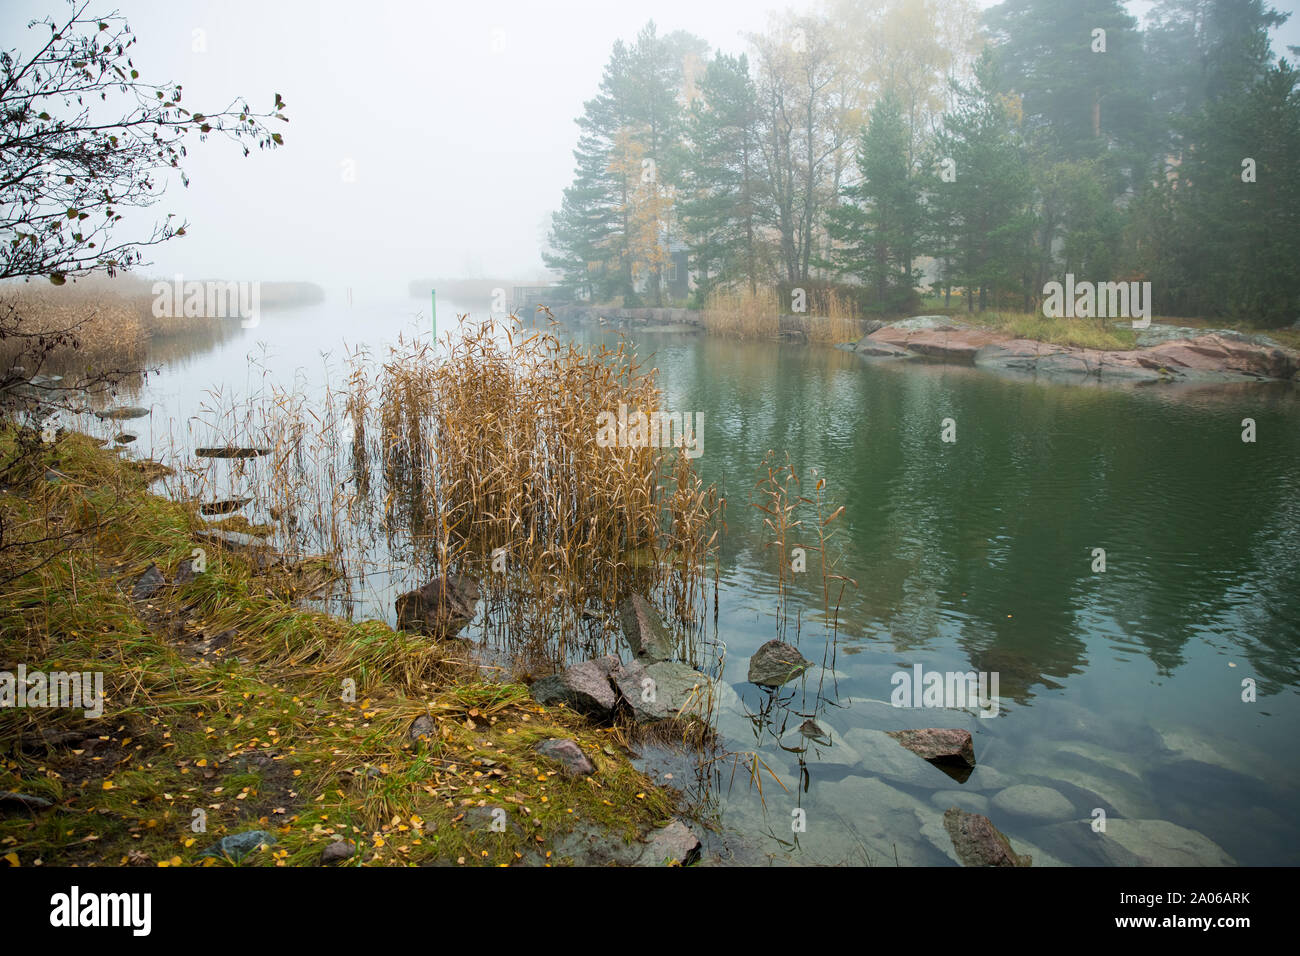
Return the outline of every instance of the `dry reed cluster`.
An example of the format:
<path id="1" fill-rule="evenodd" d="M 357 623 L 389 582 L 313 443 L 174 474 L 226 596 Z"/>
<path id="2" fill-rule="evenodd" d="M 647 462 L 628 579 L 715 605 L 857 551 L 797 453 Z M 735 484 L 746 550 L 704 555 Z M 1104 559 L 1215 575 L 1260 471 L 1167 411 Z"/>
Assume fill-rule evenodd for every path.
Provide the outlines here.
<path id="1" fill-rule="evenodd" d="M 782 333 L 780 315 L 790 312 L 790 302 L 783 302 L 778 290 L 762 288 L 755 292 L 747 290 L 718 290 L 710 295 L 701 314 L 704 326 L 711 334 L 744 339 L 775 339 Z M 862 325 L 853 302 L 832 290 L 818 297 L 819 307 L 814 308 L 810 298 L 808 305 L 816 314 L 805 315 L 802 325 L 811 343 L 830 345 L 856 341 L 862 334 Z"/>
<path id="2" fill-rule="evenodd" d="M 398 342 L 381 366 L 355 354 L 345 383 L 327 388 L 323 400 L 269 389 L 256 408 L 238 410 L 217 399 L 207 411 L 210 429 L 206 443 L 266 447 L 267 455 L 248 461 L 200 460 L 183 474 L 182 497 L 249 494 L 280 522 L 276 545 L 295 554 L 324 553 L 336 560 L 350 589 L 374 576 L 388 610 L 394 594 L 446 573 L 474 578 L 485 600 L 481 631 L 527 669 L 613 648 L 618 602 L 634 589 L 649 596 L 680 628 L 683 654 L 694 660 L 723 504 L 677 448 L 603 447 L 596 442 L 598 415 L 623 405 L 649 413 L 660 406 L 655 370 L 642 368 L 624 346 L 586 349 L 562 343 L 551 329 L 527 329 L 514 319 L 461 326 L 444 355 L 427 343 Z"/>

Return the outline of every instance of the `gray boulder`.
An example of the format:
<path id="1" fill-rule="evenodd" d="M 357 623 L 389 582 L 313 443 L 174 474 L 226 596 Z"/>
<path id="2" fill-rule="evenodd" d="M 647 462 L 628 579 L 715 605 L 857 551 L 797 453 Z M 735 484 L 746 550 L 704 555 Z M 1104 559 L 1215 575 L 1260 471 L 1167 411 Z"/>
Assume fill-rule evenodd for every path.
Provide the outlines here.
<path id="1" fill-rule="evenodd" d="M 773 640 L 761 646 L 750 659 L 748 670 L 748 679 L 751 683 L 771 687 L 780 686 L 797 677 L 810 666 L 811 662 L 804 658 L 796 648 L 784 642 Z"/>
<path id="2" fill-rule="evenodd" d="M 595 718 L 608 718 L 620 700 L 611 681 L 611 675 L 620 663 L 617 657 L 607 655 L 602 657 L 572 665 L 561 673 L 537 680 L 531 687 L 532 696 L 539 702 L 547 706 L 563 704 L 571 709 Z"/>
<path id="3" fill-rule="evenodd" d="M 420 588 L 401 595 L 394 601 L 399 629 L 437 637 L 451 637 L 473 618 L 479 595 L 477 584 L 472 579 L 453 574 L 435 578 Z"/>

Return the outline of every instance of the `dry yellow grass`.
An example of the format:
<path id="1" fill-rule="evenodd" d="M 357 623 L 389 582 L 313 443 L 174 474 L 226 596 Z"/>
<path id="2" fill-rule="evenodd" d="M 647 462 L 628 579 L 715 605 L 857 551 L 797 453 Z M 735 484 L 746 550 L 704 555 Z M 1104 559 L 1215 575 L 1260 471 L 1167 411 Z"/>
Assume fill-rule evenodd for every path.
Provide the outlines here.
<path id="1" fill-rule="evenodd" d="M 248 463 L 201 459 L 184 472 L 183 498 L 250 496 L 283 523 L 277 546 L 298 553 L 332 555 L 349 581 L 351 570 L 389 568 L 413 588 L 442 573 L 475 578 L 492 612 L 485 637 L 503 645 L 526 668 L 546 669 L 572 652 L 611 648 L 617 639 L 616 604 L 633 589 L 647 595 L 683 627 L 683 651 L 693 658 L 692 632 L 703 628 L 705 587 L 722 507 L 715 488 L 703 486 L 691 459 L 674 447 L 605 447 L 597 440 L 600 415 L 626 405 L 629 415 L 661 408 L 655 370 L 642 367 L 624 346 L 588 349 L 562 343 L 550 329 L 530 329 L 513 320 L 461 326 L 446 354 L 423 342 L 399 342 L 381 364 L 356 356 L 344 386 L 319 398 L 267 388 L 255 407 L 236 407 L 214 394 L 201 444 L 265 447 L 269 454 Z"/>
<path id="2" fill-rule="evenodd" d="M 719 290 L 710 295 L 702 312 L 702 321 L 709 334 L 747 339 L 774 338 L 779 332 L 780 301 L 776 289 L 760 289 L 756 294 L 747 290 L 739 291 Z"/>

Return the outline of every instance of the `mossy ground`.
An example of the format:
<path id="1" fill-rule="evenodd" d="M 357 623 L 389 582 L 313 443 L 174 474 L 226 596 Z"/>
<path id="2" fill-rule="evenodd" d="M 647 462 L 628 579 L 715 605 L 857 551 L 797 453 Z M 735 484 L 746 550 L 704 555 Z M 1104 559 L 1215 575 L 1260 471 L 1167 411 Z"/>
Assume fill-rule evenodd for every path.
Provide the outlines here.
<path id="1" fill-rule="evenodd" d="M 487 682 L 461 645 L 395 632 L 381 621 L 352 623 L 295 606 L 295 599 L 318 583 L 319 567 L 306 575 L 285 567 L 258 574 L 247 557 L 206 546 L 207 568 L 185 584 L 174 584 L 179 564 L 198 546 L 193 534 L 205 524 L 191 509 L 147 492 L 154 470 L 131 465 L 85 436 L 69 434 L 42 450 L 43 460 L 0 490 L 6 547 L 0 551 L 0 579 L 25 570 L 0 593 L 0 671 L 102 671 L 106 701 L 102 718 L 84 719 L 81 710 L 22 708 L 0 710 L 0 788 L 53 800 L 49 810 L 0 813 L 0 858 L 12 865 L 229 865 L 199 853 L 226 835 L 257 828 L 274 833 L 276 845 L 246 856 L 240 865 L 314 865 L 326 843 L 339 836 L 354 842 L 356 865 L 556 863 L 549 846 L 578 824 L 599 826 L 628 841 L 673 816 L 673 797 L 632 767 L 620 730 L 593 727 L 562 709 L 542 708 L 517 684 Z M 575 739 L 597 768 L 587 779 L 568 779 L 533 751 L 538 741 L 558 735 Z M 131 600 L 131 586 L 152 561 L 170 583 L 144 603 Z M 104 523 L 69 550 L 49 537 Z M 434 730 L 413 744 L 409 728 L 425 714 Z M 0 460 L 9 461 L 16 434 L 0 429 Z M 504 831 L 491 827 L 494 809 L 504 810 Z M 196 810 L 206 815 L 206 832 L 193 832 Z M 67 477 L 46 481 L 47 466 Z"/>

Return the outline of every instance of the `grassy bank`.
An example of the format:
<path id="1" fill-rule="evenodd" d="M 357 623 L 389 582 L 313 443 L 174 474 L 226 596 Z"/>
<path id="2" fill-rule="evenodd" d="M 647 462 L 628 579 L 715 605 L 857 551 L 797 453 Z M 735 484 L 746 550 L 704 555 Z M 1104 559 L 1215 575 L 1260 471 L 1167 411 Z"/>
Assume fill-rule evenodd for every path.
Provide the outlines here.
<path id="1" fill-rule="evenodd" d="M 241 865 L 313 865 L 328 842 L 342 836 L 354 844 L 353 862 L 375 865 L 554 863 L 554 842 L 579 825 L 607 827 L 614 839 L 629 839 L 672 816 L 672 799 L 631 766 L 619 729 L 597 729 L 565 711 L 538 707 L 521 684 L 488 682 L 460 644 L 395 632 L 381 621 L 352 623 L 300 608 L 296 600 L 322 583 L 318 566 L 276 567 L 261 572 L 243 555 L 208 549 L 205 570 L 177 584 L 181 561 L 192 555 L 200 520 L 191 508 L 149 493 L 146 473 L 83 435 L 69 434 L 43 449 L 1 487 L 0 670 L 102 672 L 105 698 L 103 717 L 87 720 L 79 709 L 0 709 L 0 789 L 41 797 L 53 805 L 40 811 L 0 807 L 0 856 L 11 865 L 229 865 L 199 854 L 224 836 L 255 828 L 273 833 L 276 845 L 246 856 Z M 551 737 L 575 738 L 597 769 L 587 778 L 567 779 L 533 751 L 538 741 Z M 146 600 L 132 600 L 131 587 L 152 562 L 169 582 Z M 0 462 L 13 459 L 17 433 L 0 430 Z M 412 724 L 424 716 L 430 729 L 424 740 L 412 741 Z M 505 810 L 505 831 L 490 828 L 493 809 Z M 207 832 L 195 832 L 195 821 L 205 814 Z"/>
<path id="2" fill-rule="evenodd" d="M 1132 329 L 1117 328 L 1108 320 L 1053 318 L 1037 313 L 998 311 L 984 311 L 973 313 L 954 313 L 954 318 L 968 324 L 1010 337 L 1042 342 L 1059 346 L 1105 350 L 1130 350 L 1137 347 L 1137 335 Z"/>

